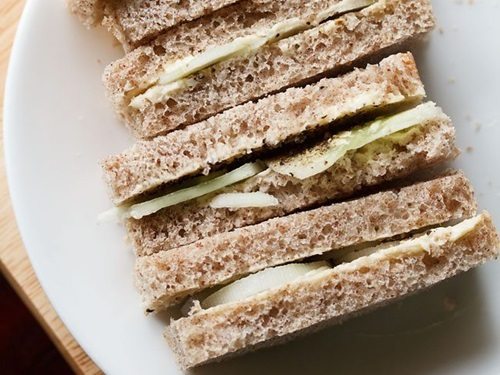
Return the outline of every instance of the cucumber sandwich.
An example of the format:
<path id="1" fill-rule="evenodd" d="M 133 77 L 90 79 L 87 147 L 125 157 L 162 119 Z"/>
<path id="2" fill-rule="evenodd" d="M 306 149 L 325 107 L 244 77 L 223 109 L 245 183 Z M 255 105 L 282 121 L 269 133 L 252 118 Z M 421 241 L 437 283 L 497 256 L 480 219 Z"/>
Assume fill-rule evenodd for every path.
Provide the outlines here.
<path id="1" fill-rule="evenodd" d="M 124 57 L 109 65 L 104 74 L 105 89 L 115 111 L 137 138 L 129 148 L 102 161 L 102 169 L 114 207 L 102 214 L 101 219 L 123 221 L 136 255 L 134 277 L 146 314 L 177 309 L 164 333 L 183 368 L 189 368 L 281 341 L 345 319 L 425 288 L 497 257 L 500 241 L 488 212 L 478 213 L 471 184 L 462 172 L 441 167 L 458 155 L 452 122 L 438 105 L 428 100 L 412 54 L 406 51 L 408 43 L 422 38 L 435 26 L 430 0 L 272 0 L 152 1 L 70 1 L 72 9 L 88 24 L 103 23 L 113 31 L 127 51 Z"/>
<path id="2" fill-rule="evenodd" d="M 235 106 L 293 86 L 299 86 L 325 76 L 337 75 L 355 66 L 364 66 L 366 62 L 378 59 L 389 51 L 400 49 L 409 42 L 421 38 L 435 25 L 429 0 L 380 0 L 376 1 L 358 0 L 320 0 L 308 1 L 286 0 L 255 0 L 247 2 L 242 1 L 192 22 L 183 23 L 159 36 L 148 44 L 135 49 L 107 67 L 103 77 L 107 95 L 119 115 L 138 138 L 151 138 L 200 121 Z"/>

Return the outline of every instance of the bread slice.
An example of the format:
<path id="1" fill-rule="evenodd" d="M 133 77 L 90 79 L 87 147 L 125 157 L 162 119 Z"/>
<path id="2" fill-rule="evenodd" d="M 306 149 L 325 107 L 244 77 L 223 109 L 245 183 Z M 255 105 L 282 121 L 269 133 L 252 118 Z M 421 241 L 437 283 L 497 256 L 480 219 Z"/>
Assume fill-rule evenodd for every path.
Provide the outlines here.
<path id="1" fill-rule="evenodd" d="M 176 131 L 149 141 L 140 141 L 123 153 L 107 158 L 102 165 L 107 183 L 110 187 L 115 203 L 121 203 L 160 185 L 175 181 L 183 177 L 202 172 L 207 173 L 213 165 L 221 164 L 265 148 L 275 148 L 290 140 L 319 128 L 326 129 L 332 120 L 336 125 L 341 120 L 362 113 L 379 111 L 383 108 L 408 102 L 420 101 L 426 95 L 411 53 L 390 56 L 377 65 L 371 65 L 337 78 L 325 79 L 304 88 L 292 88 L 282 93 L 236 107 L 182 130 Z"/>
<path id="2" fill-rule="evenodd" d="M 146 309 L 157 311 L 177 302 L 186 296 L 202 289 L 222 284 L 246 274 L 255 272 L 268 267 L 295 261 L 346 247 L 393 237 L 418 229 L 472 216 L 477 211 L 471 185 L 461 172 L 396 190 L 383 192 L 355 200 L 269 220 L 265 222 L 208 238 L 177 249 L 138 258 L 136 262 L 136 284 L 141 293 Z"/>
<path id="3" fill-rule="evenodd" d="M 387 139 L 348 153 L 328 170 L 304 180 L 300 180 L 270 171 L 253 177 L 245 181 L 228 187 L 220 192 L 250 192 L 259 191 L 271 194 L 279 200 L 280 205 L 275 207 L 238 209 L 212 208 L 200 201 L 191 201 L 167 208 L 139 220 L 129 219 L 126 224 L 128 234 L 138 255 L 146 255 L 187 244 L 203 238 L 230 231 L 234 229 L 261 222 L 272 217 L 282 216 L 297 211 L 349 196 L 364 188 L 407 176 L 414 172 L 454 158 L 458 152 L 454 145 L 455 135 L 451 121 L 445 117 L 423 124 L 412 137 L 403 141 Z"/>
<path id="4" fill-rule="evenodd" d="M 172 61 L 201 53 L 214 46 L 224 45 L 236 39 L 260 32 L 284 21 L 295 18 L 300 18 L 301 20 L 314 22 L 317 14 L 336 5 L 340 5 L 353 0 L 260 0 L 220 1 L 193 2 L 199 7 L 204 3 L 217 3 L 212 7 L 214 11 L 190 22 L 184 22 L 164 30 L 157 37 L 142 47 L 138 54 L 142 56 L 148 56 L 151 62 L 155 61 L 160 64 L 164 61 Z M 129 44 L 133 46 L 142 45 L 145 40 L 151 39 L 151 33 L 146 34 L 147 29 L 135 27 L 138 31 L 128 33 Z M 160 21 L 156 21 L 156 14 L 153 14 L 152 25 L 146 25 L 150 28 L 156 27 L 157 31 L 166 26 Z M 132 17 L 118 15 L 121 24 L 126 20 Z M 227 5 L 215 11 L 216 7 L 223 4 Z M 140 23 L 132 18 L 135 23 Z"/>
<path id="5" fill-rule="evenodd" d="M 144 106 L 139 109 L 129 106 L 130 100 L 144 84 L 160 74 L 163 66 L 156 60 L 152 61 L 140 51 L 135 51 L 107 67 L 104 76 L 104 81 L 108 95 L 118 112 L 137 136 L 147 138 L 168 132 L 180 126 L 198 122 L 224 110 L 290 86 L 300 85 L 317 79 L 325 74 L 333 75 L 381 54 L 384 50 L 401 44 L 425 34 L 433 28 L 434 22 L 431 6 L 428 0 L 382 0 L 358 12 L 350 13 L 312 29 L 263 47 L 249 55 L 237 56 L 212 66 L 191 76 L 189 87 L 170 93 L 169 97 L 159 103 L 152 103 L 146 100 Z"/>
<path id="6" fill-rule="evenodd" d="M 457 241 L 450 236 L 439 238 L 431 233 L 428 251 L 406 252 L 384 256 L 378 254 L 339 266 L 313 277 L 293 282 L 276 289 L 264 292 L 239 302 L 217 306 L 171 322 L 164 334 L 173 349 L 181 366 L 187 368 L 222 359 L 227 356 L 283 342 L 299 335 L 315 331 L 325 326 L 341 322 L 362 312 L 388 303 L 475 267 L 499 255 L 499 239 L 489 214 L 483 214 L 475 227 Z"/>
<path id="7" fill-rule="evenodd" d="M 108 28 L 121 43 L 127 52 L 149 41 L 166 30 L 184 22 L 193 20 L 208 14 L 228 5 L 236 2 L 239 0 L 191 0 L 185 1 L 171 0 L 68 0 L 71 11 L 77 15 L 86 26 L 95 26 L 101 23 Z"/>

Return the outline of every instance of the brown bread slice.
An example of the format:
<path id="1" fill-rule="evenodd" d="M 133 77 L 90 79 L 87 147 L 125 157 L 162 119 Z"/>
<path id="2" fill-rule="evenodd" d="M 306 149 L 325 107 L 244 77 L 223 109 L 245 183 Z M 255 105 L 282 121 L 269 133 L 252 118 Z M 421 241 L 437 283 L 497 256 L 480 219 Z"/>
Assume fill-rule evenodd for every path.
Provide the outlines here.
<path id="1" fill-rule="evenodd" d="M 284 342 L 296 336 L 316 331 L 323 327 L 341 322 L 351 317 L 428 287 L 497 257 L 499 253 L 499 239 L 490 217 L 485 213 L 480 223 L 471 231 L 457 241 L 453 241 L 449 238 L 439 246 L 433 245 L 428 252 L 404 254 L 380 259 L 364 266 L 352 267 L 338 267 L 318 277 L 294 282 L 235 303 L 218 306 L 172 322 L 165 332 L 165 337 L 173 349 L 181 366 L 187 368 L 222 359 L 226 356 Z"/>
<path id="2" fill-rule="evenodd" d="M 316 129 L 330 127 L 325 118 L 335 122 L 362 113 L 379 111 L 383 108 L 407 102 L 420 101 L 425 94 L 413 57 L 410 53 L 390 56 L 377 65 L 372 65 L 337 78 L 325 79 L 304 88 L 292 88 L 282 93 L 236 107 L 182 130 L 176 131 L 149 141 L 140 141 L 124 152 L 107 158 L 102 165 L 107 183 L 110 187 L 115 202 L 120 203 L 161 185 L 175 181 L 183 177 L 202 172 L 208 172 L 212 166 L 223 163 L 265 148 L 274 148 L 289 140 Z"/>
<path id="3" fill-rule="evenodd" d="M 138 258 L 136 262 L 136 284 L 143 298 L 145 309 L 157 311 L 177 302 L 189 294 L 236 279 L 241 276 L 273 266 L 295 261 L 334 250 L 392 237 L 418 229 L 472 216 L 476 211 L 476 205 L 469 181 L 460 172 L 396 190 L 387 191 L 350 201 L 274 219 L 258 224 L 208 238 L 176 249 Z"/>
<path id="4" fill-rule="evenodd" d="M 130 50 L 154 38 L 162 32 L 183 22 L 190 21 L 211 13 L 221 8 L 234 3 L 239 0 L 187 0 L 182 1 L 176 0 L 68 0 L 71 11 L 77 15 L 86 26 L 95 26 L 101 23 L 108 28 L 121 43 L 126 51 Z"/>
<path id="5" fill-rule="evenodd" d="M 298 17 L 306 21 L 313 18 L 318 13 L 346 0 L 314 0 L 310 1 L 292 0 L 213 0 L 181 2 L 168 0 L 158 2 L 149 0 L 68 0 L 72 12 L 79 16 L 85 26 L 95 26 L 102 22 L 123 45 L 126 52 L 142 46 L 136 57 L 148 58 L 151 63 L 154 59 L 159 64 L 162 59 L 173 60 L 201 53 L 209 47 L 226 44 L 239 37 L 250 35 L 289 19 Z"/>
<path id="6" fill-rule="evenodd" d="M 381 54 L 383 50 L 394 47 L 425 34 L 433 28 L 434 22 L 431 6 L 428 0 L 381 0 L 359 12 L 350 13 L 312 29 L 263 47 L 253 54 L 234 57 L 190 76 L 192 83 L 188 88 L 172 93 L 169 98 L 160 103 L 146 105 L 139 110 L 129 106 L 130 94 L 161 71 L 162 65 L 139 52 L 135 51 L 107 67 L 104 77 L 104 81 L 108 94 L 116 109 L 137 136 L 147 138 L 168 132 L 180 126 L 197 122 L 234 106 L 293 85 L 300 85 L 326 74 L 334 75 L 356 64 Z"/>
<path id="7" fill-rule="evenodd" d="M 185 22 L 163 30 L 161 34 L 138 51 L 134 58 L 141 56 L 147 57 L 150 63 L 156 61 L 156 65 L 166 60 L 170 61 L 198 54 L 210 47 L 224 45 L 238 38 L 254 34 L 270 28 L 276 24 L 297 17 L 305 21 L 313 20 L 318 13 L 347 0 L 248 0 L 234 1 L 226 0 L 217 2 L 230 4 L 202 17 L 189 22 Z M 129 33 L 129 44 L 136 46 L 151 38 L 151 33 L 140 35 L 142 29 L 137 28 L 139 32 Z M 128 18 L 117 15 L 119 19 Z M 133 19 L 136 24 L 140 23 Z M 155 23 L 160 26 L 160 22 Z"/>
<path id="8" fill-rule="evenodd" d="M 114 13 L 115 17 L 111 18 L 112 22 L 109 26 L 120 40 L 124 40 L 125 50 L 130 50 L 148 42 L 138 54 L 157 60 L 173 60 L 197 54 L 204 51 L 209 47 L 225 44 L 239 37 L 250 35 L 283 21 L 295 17 L 308 20 L 318 13 L 344 0 L 244 0 L 240 1 L 230 0 L 190 1 L 190 6 L 181 5 L 177 15 L 170 13 L 165 4 L 156 4 L 148 10 L 144 9 L 148 2 L 140 1 L 133 2 L 129 0 L 127 4 L 121 4 L 115 5 Z M 192 21 L 173 24 L 187 14 L 186 20 Z"/>
<path id="9" fill-rule="evenodd" d="M 407 176 L 417 170 L 429 167 L 455 157 L 458 152 L 454 144 L 455 136 L 454 129 L 449 118 L 443 117 L 422 125 L 419 133 L 415 133 L 413 137 L 403 142 L 399 140 L 385 141 L 375 148 L 369 145 L 355 151 L 351 151 L 330 168 L 324 172 L 304 180 L 300 180 L 272 172 L 261 174 L 222 190 L 221 192 L 248 192 L 259 191 L 271 194 L 279 200 L 280 205 L 276 207 L 260 208 L 250 208 L 234 210 L 221 208 L 212 208 L 200 201 L 192 201 L 165 209 L 139 220 L 131 219 L 126 221 L 127 231 L 138 255 L 146 255 L 176 247 L 196 241 L 200 239 L 263 221 L 272 217 L 282 216 L 296 211 L 348 196 L 364 188 Z"/>

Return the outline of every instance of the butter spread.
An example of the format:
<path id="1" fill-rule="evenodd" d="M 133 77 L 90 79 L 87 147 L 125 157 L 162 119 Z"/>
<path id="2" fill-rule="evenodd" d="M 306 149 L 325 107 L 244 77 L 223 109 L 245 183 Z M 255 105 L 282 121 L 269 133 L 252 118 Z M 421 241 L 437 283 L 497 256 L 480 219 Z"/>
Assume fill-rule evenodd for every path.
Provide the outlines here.
<path id="1" fill-rule="evenodd" d="M 347 269 L 351 270 L 364 266 L 368 266 L 373 263 L 380 260 L 385 259 L 399 255 L 426 252 L 430 253 L 433 246 L 441 246 L 447 242 L 455 242 L 476 228 L 479 223 L 484 219 L 484 213 L 477 216 L 466 220 L 458 224 L 452 226 L 433 229 L 430 233 L 407 240 L 393 246 L 386 247 L 384 246 L 365 249 L 351 253 L 339 259 L 341 261 L 348 262 L 335 267 L 339 270 Z"/>

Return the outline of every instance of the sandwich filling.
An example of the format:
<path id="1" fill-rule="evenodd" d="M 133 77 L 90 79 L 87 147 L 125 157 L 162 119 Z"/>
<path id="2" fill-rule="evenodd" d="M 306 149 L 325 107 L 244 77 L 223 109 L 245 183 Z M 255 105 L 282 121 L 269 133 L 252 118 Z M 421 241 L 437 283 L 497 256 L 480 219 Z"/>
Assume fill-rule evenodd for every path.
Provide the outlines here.
<path id="1" fill-rule="evenodd" d="M 402 255 L 409 255 L 425 253 L 431 253 L 433 248 L 439 247 L 448 242 L 454 243 L 475 229 L 486 218 L 484 213 L 454 225 L 435 228 L 425 234 L 395 243 L 387 244 L 355 250 L 334 260 L 334 267 L 328 261 L 320 261 L 308 263 L 295 263 L 269 268 L 239 279 L 221 288 L 201 301 L 200 307 L 206 309 L 231 303 L 237 303 L 245 300 L 283 287 L 290 283 L 294 283 L 302 280 L 325 277 L 331 273 L 345 270 L 352 271 L 371 266 L 381 261 L 398 257 Z"/>
<path id="2" fill-rule="evenodd" d="M 260 207 L 268 207 L 275 206 L 279 205 L 279 200 L 270 194 L 261 192 L 250 192 L 248 193 L 223 193 L 218 195 L 211 199 L 209 203 L 210 207 L 215 208 L 237 208 Z"/>
<path id="3" fill-rule="evenodd" d="M 102 214 L 100 218 L 105 220 L 108 216 L 113 217 L 118 217 L 118 219 L 131 218 L 139 219 L 156 212 L 163 208 L 200 197 L 251 177 L 263 171 L 266 167 L 260 162 L 254 162 L 245 164 L 238 168 L 222 175 L 217 174 L 206 176 L 201 183 L 174 191 L 160 197 L 144 202 L 128 206 L 122 206 L 114 208 Z"/>
<path id="4" fill-rule="evenodd" d="M 104 220 L 114 218 L 119 220 L 129 218 L 140 219 L 145 216 L 150 215 L 164 208 L 198 198 L 204 198 L 234 184 L 255 176 L 268 173 L 277 173 L 300 179 L 305 179 L 327 170 L 348 152 L 367 148 L 376 152 L 378 148 L 383 147 L 385 142 L 397 140 L 401 143 L 410 142 L 415 132 L 419 132 L 426 123 L 434 119 L 444 116 L 442 110 L 433 103 L 429 102 L 399 113 L 383 117 L 332 136 L 316 145 L 293 155 L 249 163 L 226 173 L 214 172 L 206 176 L 196 178 L 162 196 L 139 203 L 119 206 L 101 214 L 100 219 Z M 272 195 L 256 192 L 251 193 L 223 194 L 208 200 L 208 204 L 215 208 L 236 208 L 277 206 L 279 202 Z M 200 199 L 198 204 L 207 204 L 207 199 Z"/>
<path id="5" fill-rule="evenodd" d="M 184 89 L 190 86 L 190 81 L 188 77 L 213 65 L 237 56 L 249 54 L 254 52 L 263 46 L 297 34 L 305 30 L 313 28 L 330 19 L 348 12 L 360 10 L 373 4 L 377 0 L 343 0 L 316 14 L 310 19 L 304 19 L 297 17 L 282 21 L 266 29 L 259 30 L 254 34 L 237 38 L 226 44 L 211 47 L 198 55 L 188 56 L 179 60 L 165 63 L 158 75 L 144 84 L 142 88 L 133 91 L 135 95 L 129 103 L 132 108 L 139 109 L 150 103 L 155 104 L 163 101 L 176 91 Z"/>
<path id="6" fill-rule="evenodd" d="M 374 121 L 340 133 L 315 146 L 292 156 L 268 161 L 267 164 L 271 169 L 278 173 L 301 179 L 305 179 L 320 173 L 329 168 L 349 151 L 358 149 L 377 140 L 419 124 L 424 123 L 442 113 L 440 109 L 432 102 L 428 102 L 417 107 L 391 116 L 379 118 Z"/>
<path id="7" fill-rule="evenodd" d="M 273 288 L 278 288 L 284 284 L 295 281 L 302 278 L 307 278 L 331 268 L 330 264 L 326 261 L 318 261 L 309 263 L 295 263 L 269 268 L 235 281 L 210 295 L 201 302 L 201 307 L 208 308 L 227 303 L 238 301 Z"/>

